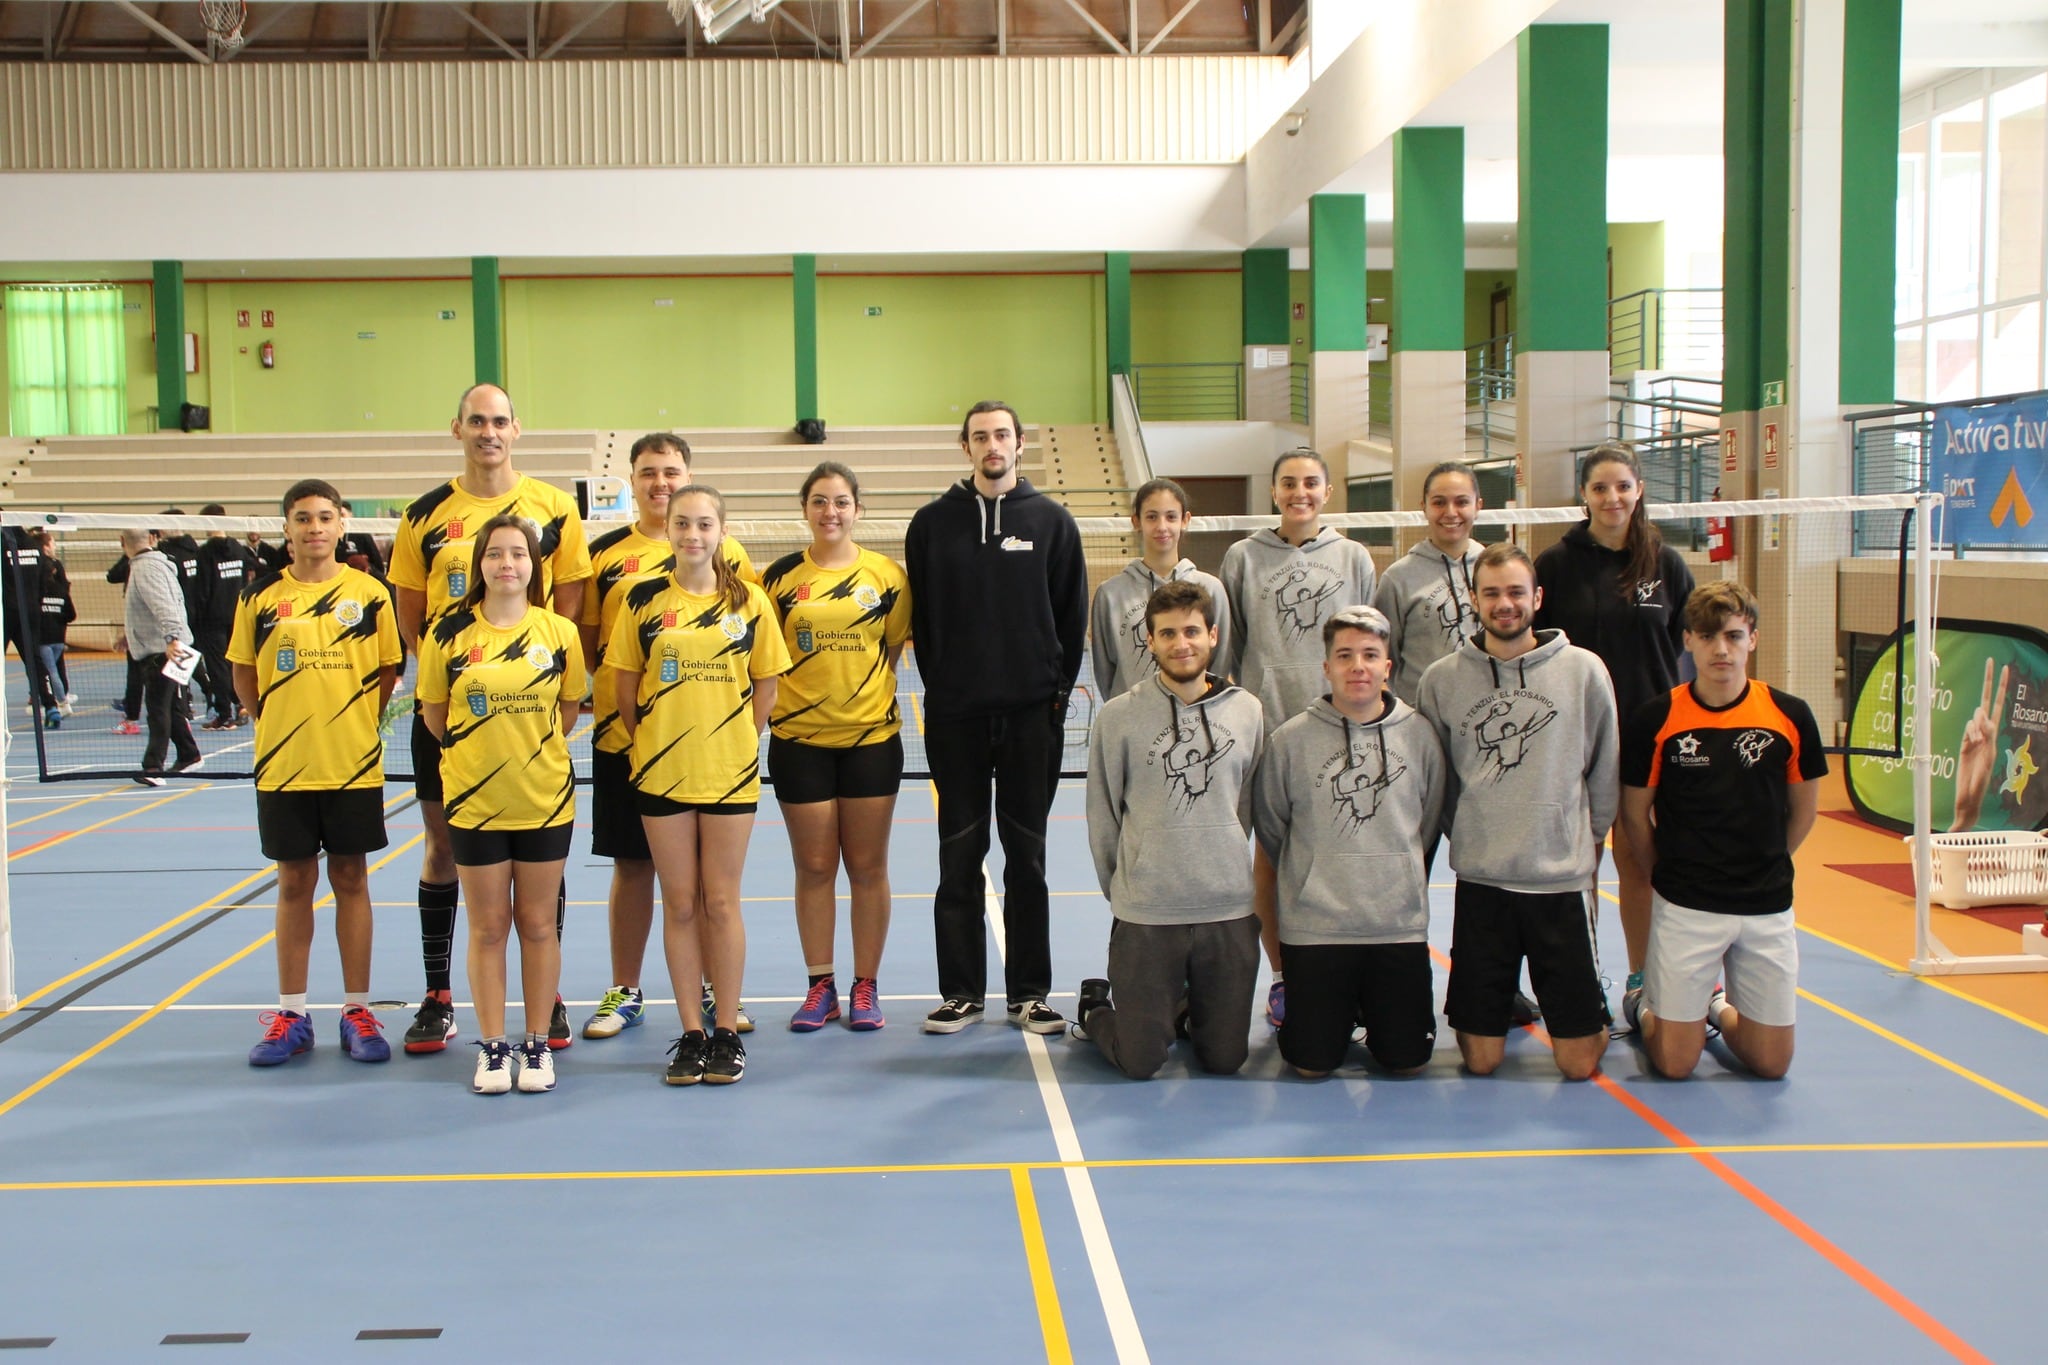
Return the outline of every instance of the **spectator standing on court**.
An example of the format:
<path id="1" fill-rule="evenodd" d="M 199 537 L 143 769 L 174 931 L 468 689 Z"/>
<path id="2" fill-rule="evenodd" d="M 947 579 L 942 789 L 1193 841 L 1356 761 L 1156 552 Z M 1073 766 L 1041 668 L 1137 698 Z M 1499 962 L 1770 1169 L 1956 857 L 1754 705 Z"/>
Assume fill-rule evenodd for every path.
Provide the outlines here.
<path id="1" fill-rule="evenodd" d="M 43 686 L 44 721 L 48 728 L 58 728 L 63 717 L 71 715 L 75 698 L 70 688 L 65 660 L 68 628 L 77 615 L 65 566 L 57 555 L 48 529 L 37 527 L 26 532 L 39 554 L 39 575 L 36 620 L 36 644 Z"/>
<path id="2" fill-rule="evenodd" d="M 1022 424 L 1009 404 L 986 399 L 971 406 L 959 434 L 971 473 L 915 513 L 905 543 L 916 664 L 925 686 L 925 746 L 938 804 L 939 880 L 933 903 L 941 1005 L 926 1017 L 925 1031 L 949 1034 L 981 1019 L 985 1009 L 987 966 L 985 856 L 989 844 L 991 786 L 997 833 L 1003 845 L 1006 997 L 1009 1021 L 1034 1033 L 1062 1032 L 1065 1020 L 1045 1003 L 1051 982 L 1045 832 L 1062 760 L 1066 708 L 1083 660 L 1088 610 L 1087 575 L 1080 535 L 1071 515 L 1020 476 Z"/>
<path id="3" fill-rule="evenodd" d="M 165 676 L 165 664 L 184 660 L 192 651 L 179 566 L 154 545 L 151 531 L 122 530 L 119 536 L 130 567 L 123 623 L 129 657 L 140 670 L 148 734 L 137 783 L 155 788 L 164 785 L 163 766 L 168 750 L 175 748 L 176 760 L 171 771 L 182 772 L 197 766 L 203 758 L 189 726 L 190 704 L 186 684 Z"/>
<path id="4" fill-rule="evenodd" d="M 245 544 L 222 531 L 211 531 L 197 550 L 198 573 L 192 627 L 205 667 L 204 689 L 211 713 L 203 728 L 210 730 L 232 729 L 249 721 L 238 702 L 227 652 L 240 598 L 260 569 L 259 559 Z M 202 508 L 201 516 L 225 517 L 223 505 L 214 503 Z"/>

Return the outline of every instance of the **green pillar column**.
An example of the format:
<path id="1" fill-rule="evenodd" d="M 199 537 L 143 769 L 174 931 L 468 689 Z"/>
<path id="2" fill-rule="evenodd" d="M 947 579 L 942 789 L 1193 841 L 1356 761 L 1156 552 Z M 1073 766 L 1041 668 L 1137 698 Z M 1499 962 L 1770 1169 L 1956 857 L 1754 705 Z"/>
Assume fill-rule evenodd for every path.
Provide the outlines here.
<path id="1" fill-rule="evenodd" d="M 1840 368 L 1838 401 L 1844 405 L 1888 404 L 1895 396 L 1896 169 L 1899 144 L 1898 93 L 1902 47 L 1902 0 L 1858 0 L 1846 6 L 1843 78 L 1842 187 L 1840 263 Z"/>
<path id="2" fill-rule="evenodd" d="M 1105 286 L 1104 290 L 1105 336 L 1108 373 L 1129 375 L 1132 363 L 1131 279 L 1130 254 L 1126 252 L 1105 253 Z"/>
<path id="3" fill-rule="evenodd" d="M 474 382 L 504 386 L 504 357 L 500 271 L 498 257 L 472 257 L 472 308 L 474 319 Z"/>
<path id="4" fill-rule="evenodd" d="M 1465 457 L 1464 295 L 1464 130 L 1459 127 L 1420 127 L 1398 130 L 1393 139 L 1394 261 L 1390 334 L 1395 507 L 1418 507 L 1427 469 L 1441 462 Z M 1422 536 L 1420 532 L 1402 533 L 1399 548 L 1404 550 Z"/>
<path id="5" fill-rule="evenodd" d="M 1241 349 L 1242 377 L 1240 414 L 1245 420 L 1283 422 L 1290 419 L 1290 287 L 1289 254 L 1286 248 L 1248 249 L 1241 254 Z"/>
<path id="6" fill-rule="evenodd" d="M 1345 499 L 1349 472 L 1349 441 L 1366 437 L 1369 427 L 1369 367 L 1367 356 L 1365 241 L 1365 196 L 1326 193 L 1310 198 L 1310 301 L 1309 442 L 1328 462 L 1338 500 Z"/>
<path id="7" fill-rule="evenodd" d="M 157 424 L 159 429 L 176 429 L 187 392 L 184 362 L 185 307 L 183 261 L 155 261 L 153 265 L 153 318 L 157 375 Z"/>
<path id="8" fill-rule="evenodd" d="M 1597 442 L 1606 432 L 1609 377 L 1607 290 L 1608 31 L 1605 25 L 1535 25 L 1518 38 L 1518 194 L 1516 380 L 1519 498 L 1538 507 L 1569 504 L 1576 496 L 1575 448 Z"/>
<path id="9" fill-rule="evenodd" d="M 794 371 L 796 419 L 800 422 L 819 418 L 818 386 L 817 281 L 815 254 L 799 254 L 792 257 L 792 297 L 794 332 Z"/>

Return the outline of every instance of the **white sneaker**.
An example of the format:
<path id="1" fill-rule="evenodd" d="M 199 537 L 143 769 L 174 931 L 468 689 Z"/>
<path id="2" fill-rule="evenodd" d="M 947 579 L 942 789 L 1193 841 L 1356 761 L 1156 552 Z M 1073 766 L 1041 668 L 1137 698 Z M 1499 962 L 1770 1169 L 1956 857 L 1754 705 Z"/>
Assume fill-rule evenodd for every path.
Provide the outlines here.
<path id="1" fill-rule="evenodd" d="M 517 1078 L 517 1088 L 522 1092 L 532 1093 L 550 1091 L 556 1083 L 551 1051 L 544 1040 L 538 1043 L 525 1045 L 520 1048 L 520 1065 Z"/>
<path id="2" fill-rule="evenodd" d="M 477 1066 L 473 1081 L 473 1090 L 480 1095 L 504 1094 L 511 1090 L 513 1082 L 511 1066 L 512 1048 L 507 1042 L 489 1043 L 480 1042 Z"/>

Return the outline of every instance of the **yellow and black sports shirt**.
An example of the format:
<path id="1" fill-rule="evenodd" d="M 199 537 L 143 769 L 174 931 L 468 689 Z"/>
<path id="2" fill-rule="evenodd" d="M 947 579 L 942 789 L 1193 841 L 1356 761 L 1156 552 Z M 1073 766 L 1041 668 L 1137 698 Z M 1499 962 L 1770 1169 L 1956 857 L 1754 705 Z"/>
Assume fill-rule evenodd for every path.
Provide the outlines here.
<path id="1" fill-rule="evenodd" d="M 463 829 L 535 829 L 572 821 L 574 814 L 574 777 L 560 720 L 562 703 L 582 698 L 586 679 L 578 630 L 569 620 L 543 608 L 531 607 L 517 625 L 503 629 L 460 607 L 422 641 L 418 693 L 422 702 L 446 702 L 448 709 L 441 767 L 448 823 Z"/>
<path id="2" fill-rule="evenodd" d="M 889 660 L 889 650 L 903 645 L 910 633 L 910 595 L 905 570 L 886 557 L 862 548 L 855 564 L 841 569 L 820 569 L 805 550 L 779 560 L 768 569 L 763 584 L 778 612 L 792 665 L 780 684 L 771 725 L 777 737 L 824 748 L 846 748 L 886 741 L 901 730 L 895 671 Z"/>
<path id="3" fill-rule="evenodd" d="M 536 526 L 541 561 L 536 567 L 549 594 L 558 583 L 571 583 L 591 577 L 591 562 L 582 523 L 572 495 L 539 480 L 523 475 L 509 495 L 483 500 L 464 491 L 457 480 L 451 480 L 414 501 L 402 514 L 387 574 L 392 585 L 425 592 L 427 599 L 421 637 L 462 600 L 469 586 L 475 531 L 493 517 L 508 512 L 526 518 Z"/>

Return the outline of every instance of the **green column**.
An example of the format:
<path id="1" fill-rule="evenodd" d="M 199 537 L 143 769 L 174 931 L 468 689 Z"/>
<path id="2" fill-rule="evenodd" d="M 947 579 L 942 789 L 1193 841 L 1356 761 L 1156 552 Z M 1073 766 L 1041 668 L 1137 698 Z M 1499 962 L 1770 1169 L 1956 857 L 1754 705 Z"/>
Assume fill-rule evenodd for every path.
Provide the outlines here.
<path id="1" fill-rule="evenodd" d="M 817 275 L 815 254 L 792 255 L 793 278 L 794 368 L 796 417 L 799 422 L 819 418 L 818 388 Z"/>
<path id="2" fill-rule="evenodd" d="M 153 265 L 153 318 L 157 375 L 158 429 L 176 429 L 187 392 L 184 364 L 185 305 L 182 261 L 155 261 Z"/>
<path id="3" fill-rule="evenodd" d="M 1132 362 L 1131 277 L 1130 256 L 1127 252 L 1105 253 L 1105 281 L 1104 296 L 1107 369 L 1110 374 L 1130 374 Z"/>
<path id="4" fill-rule="evenodd" d="M 1394 260 L 1390 346 L 1393 350 L 1458 351 L 1464 347 L 1464 243 L 1463 194 L 1464 130 L 1457 126 L 1400 129 L 1393 138 Z"/>
<path id="5" fill-rule="evenodd" d="M 1847 6 L 1843 70 L 1842 188 L 1840 262 L 1840 404 L 1889 404 L 1895 395 L 1896 168 L 1899 143 L 1898 97 L 1902 41 L 1902 0 L 1859 0 Z"/>
<path id="6" fill-rule="evenodd" d="M 1288 251 L 1284 248 L 1245 250 L 1241 256 L 1242 344 L 1246 346 L 1285 346 L 1290 342 L 1289 273 Z"/>
<path id="7" fill-rule="evenodd" d="M 1310 344 L 1313 351 L 1363 351 L 1367 349 L 1365 259 L 1365 199 L 1364 195 L 1322 194 L 1310 198 Z"/>
<path id="8" fill-rule="evenodd" d="M 504 380 L 501 286 L 498 257 L 472 257 L 472 309 L 474 317 L 474 382 L 503 386 Z"/>
<path id="9" fill-rule="evenodd" d="M 1792 0 L 1726 0 L 1724 51 L 1724 410 L 1750 412 L 1763 406 L 1764 385 L 1785 380 L 1788 350 Z M 1887 162 L 1880 195 L 1888 233 L 1896 186 L 1895 162 Z M 1896 144 L 1896 91 L 1886 118 Z M 1884 303 L 1886 337 L 1891 336 L 1889 288 Z M 1844 201 L 1846 235 L 1848 201 Z"/>
<path id="10" fill-rule="evenodd" d="M 1607 349 L 1606 284 L 1606 209 L 1608 102 L 1608 31 L 1605 25 L 1533 25 L 1518 37 L 1518 127 L 1519 175 L 1517 337 L 1520 351 L 1598 351 Z"/>

